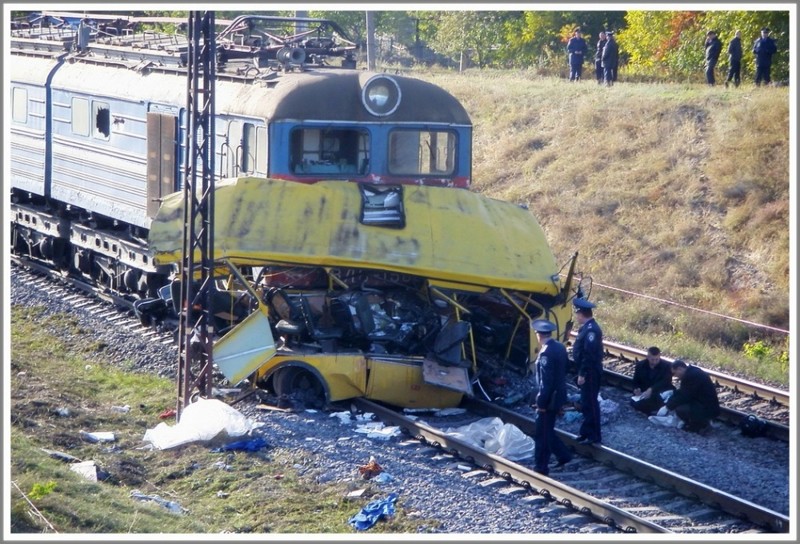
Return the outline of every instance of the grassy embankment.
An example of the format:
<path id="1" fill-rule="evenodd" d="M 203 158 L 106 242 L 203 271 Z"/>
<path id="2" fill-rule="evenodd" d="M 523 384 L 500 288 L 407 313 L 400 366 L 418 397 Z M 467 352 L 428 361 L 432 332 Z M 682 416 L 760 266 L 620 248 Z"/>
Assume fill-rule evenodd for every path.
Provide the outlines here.
<path id="1" fill-rule="evenodd" d="M 578 270 L 596 281 L 590 297 L 600 304 L 597 315 L 609 338 L 643 347 L 657 343 L 668 356 L 686 358 L 787 386 L 789 361 L 780 359 L 786 336 L 600 287 L 604 285 L 787 329 L 789 318 L 789 113 L 787 89 L 743 87 L 729 90 L 699 86 L 626 84 L 604 89 L 589 81 L 577 84 L 520 73 L 425 74 L 463 100 L 475 124 L 474 189 L 494 197 L 526 204 L 539 219 L 560 263 L 579 250 Z M 274 448 L 258 454 L 215 454 L 199 444 L 161 453 L 139 450 L 145 430 L 157 425 L 159 412 L 174 404 L 175 388 L 171 381 L 123 372 L 104 359 L 103 346 L 92 341 L 91 331 L 80 331 L 69 317 L 44 318 L 34 310 L 13 309 L 11 346 L 11 478 L 41 515 L 11 486 L 12 531 L 62 533 L 350 533 L 347 520 L 364 502 L 344 500 L 347 484 L 321 484 L 298 472 L 324 470 L 303 454 Z M 90 484 L 39 448 L 62 451 L 82 459 L 94 459 L 118 481 Z M 415 533 L 418 525 L 432 525 L 406 515 L 400 499 L 396 518 L 371 528 L 370 533 Z M 181 503 L 192 515 L 177 516 L 157 505 L 138 502 L 128 496 L 132 489 Z M 81 441 L 78 431 L 115 430 L 119 452 Z M 115 413 L 112 405 L 132 405 L 130 413 Z M 232 467 L 230 472 L 214 467 L 220 459 Z M 70 416 L 58 416 L 59 408 L 68 408 Z"/>
<path id="2" fill-rule="evenodd" d="M 269 447 L 256 452 L 213 453 L 208 445 L 194 443 L 163 451 L 142 449 L 144 432 L 160 423 L 159 414 L 166 408 L 175 406 L 176 388 L 173 380 L 124 371 L 126 361 L 108 361 L 103 345 L 96 342 L 92 331 L 84 330 L 69 316 L 43 317 L 40 309 L 16 308 L 12 310 L 11 389 L 11 483 L 6 488 L 11 498 L 11 533 L 187 534 L 254 533 L 357 533 L 347 522 L 365 504 L 389 493 L 378 484 L 360 479 L 355 465 L 353 481 L 320 483 L 316 480 L 327 468 L 307 452 L 282 449 L 280 437 L 274 437 Z M 373 526 L 368 533 L 417 533 L 419 526 L 436 527 L 437 523 L 407 515 L 401 495 L 396 503 L 396 515 Z M 48 455 L 42 448 L 67 454 L 82 460 L 93 460 L 112 477 L 107 481 L 91 483 L 69 469 L 70 465 Z M 129 496 L 132 490 L 177 503 L 187 511 L 181 516 L 152 501 L 142 502 Z M 114 431 L 117 440 L 110 443 L 93 443 L 82 440 L 80 432 Z M 344 498 L 350 490 L 366 488 L 362 497 L 354 500 Z M 130 405 L 128 413 L 117 412 L 112 407 Z"/>
<path id="3" fill-rule="evenodd" d="M 787 88 L 757 88 L 747 81 L 739 89 L 698 85 L 618 83 L 609 89 L 589 80 L 576 84 L 523 72 L 471 72 L 463 74 L 432 73 L 422 76 L 446 88 L 463 101 L 474 123 L 473 189 L 490 196 L 527 205 L 541 223 L 560 263 L 579 251 L 578 270 L 597 282 L 590 296 L 600 304 L 596 315 L 608 337 L 643 348 L 658 344 L 667 356 L 683 358 L 788 386 L 788 335 L 606 288 L 602 285 L 778 328 L 789 330 L 789 152 L 789 92 Z"/>

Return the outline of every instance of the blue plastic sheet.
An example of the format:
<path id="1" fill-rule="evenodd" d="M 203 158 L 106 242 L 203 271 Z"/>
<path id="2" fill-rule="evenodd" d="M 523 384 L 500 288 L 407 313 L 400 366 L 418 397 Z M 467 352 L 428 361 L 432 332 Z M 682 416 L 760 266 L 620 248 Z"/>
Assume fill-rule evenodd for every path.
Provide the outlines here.
<path id="1" fill-rule="evenodd" d="M 247 451 L 257 451 L 268 445 L 267 440 L 261 437 L 258 437 L 253 439 L 243 440 L 229 443 L 217 448 L 210 450 L 215 453 L 234 450 Z"/>
<path id="2" fill-rule="evenodd" d="M 395 504 L 398 494 L 392 493 L 385 498 L 373 501 L 364 506 L 359 513 L 353 516 L 349 520 L 349 524 L 358 530 L 365 530 L 370 528 L 379 520 L 384 516 L 389 517 L 393 516 L 395 512 Z"/>

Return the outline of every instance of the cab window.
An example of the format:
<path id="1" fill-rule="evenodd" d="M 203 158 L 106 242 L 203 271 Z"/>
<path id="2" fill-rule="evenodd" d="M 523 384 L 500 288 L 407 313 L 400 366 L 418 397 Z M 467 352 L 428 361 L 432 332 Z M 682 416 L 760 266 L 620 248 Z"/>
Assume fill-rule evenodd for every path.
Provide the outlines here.
<path id="1" fill-rule="evenodd" d="M 370 145 L 368 133 L 364 130 L 341 128 L 297 128 L 292 131 L 290 152 L 292 172 L 299 174 L 365 174 L 368 167 Z"/>
<path id="2" fill-rule="evenodd" d="M 400 129 L 392 131 L 389 142 L 389 173 L 397 175 L 453 175 L 455 168 L 456 133 L 447 131 L 436 131 Z"/>

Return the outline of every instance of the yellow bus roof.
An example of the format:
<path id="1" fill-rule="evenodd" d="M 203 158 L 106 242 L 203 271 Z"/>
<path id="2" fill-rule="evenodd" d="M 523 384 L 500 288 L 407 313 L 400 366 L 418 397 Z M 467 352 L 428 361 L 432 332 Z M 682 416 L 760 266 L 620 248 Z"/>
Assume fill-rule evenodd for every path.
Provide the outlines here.
<path id="1" fill-rule="evenodd" d="M 426 277 L 441 282 L 503 288 L 556 295 L 558 291 L 557 264 L 539 223 L 527 209 L 462 189 L 408 185 L 403 186 L 405 226 L 401 229 L 361 224 L 360 219 L 362 200 L 358 184 L 339 181 L 326 181 L 310 184 L 260 178 L 245 177 L 215 183 L 214 259 L 226 258 L 239 265 L 290 264 L 378 269 Z M 181 261 L 184 216 L 182 192 L 166 197 L 151 226 L 149 241 L 157 264 L 169 264 Z"/>

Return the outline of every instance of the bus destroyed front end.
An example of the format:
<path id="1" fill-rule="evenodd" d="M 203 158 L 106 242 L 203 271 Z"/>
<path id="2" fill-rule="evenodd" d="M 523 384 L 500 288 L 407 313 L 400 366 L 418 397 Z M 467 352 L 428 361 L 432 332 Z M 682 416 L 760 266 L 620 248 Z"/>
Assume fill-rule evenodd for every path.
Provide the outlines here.
<path id="1" fill-rule="evenodd" d="M 362 396 L 402 407 L 439 408 L 458 405 L 463 395 L 487 397 L 483 384 L 501 375 L 525 378 L 538 347 L 529 325 L 532 319 L 546 318 L 557 324 L 559 337 L 566 340 L 570 327 L 570 273 L 564 279 L 538 222 L 527 209 L 464 190 L 422 186 L 382 186 L 337 182 L 301 184 L 269 179 L 241 178 L 216 184 L 214 258 L 220 265 L 213 311 L 219 320 L 213 358 L 219 371 L 235 386 L 246 377 L 281 394 L 294 394 L 327 402 Z M 149 238 L 158 264 L 180 263 L 183 234 L 183 200 L 178 193 L 166 199 L 152 225 Z"/>

